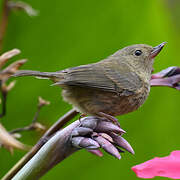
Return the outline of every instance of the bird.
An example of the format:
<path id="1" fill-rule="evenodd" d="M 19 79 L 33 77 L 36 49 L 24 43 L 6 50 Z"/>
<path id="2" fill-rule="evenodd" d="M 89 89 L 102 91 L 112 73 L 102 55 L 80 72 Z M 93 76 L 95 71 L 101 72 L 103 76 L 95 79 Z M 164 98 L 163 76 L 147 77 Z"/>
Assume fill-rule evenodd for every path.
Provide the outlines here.
<path id="1" fill-rule="evenodd" d="M 150 81 L 153 68 L 154 59 L 159 53 L 162 49 L 166 43 L 165 41 L 157 46 L 153 47 L 149 45 L 143 44 L 137 44 L 128 46 L 119 50 L 113 54 L 106 58 L 98 62 L 90 64 L 77 66 L 54 72 L 44 72 L 28 70 L 20 70 L 16 72 L 13 76 L 17 77 L 22 76 L 34 76 L 42 78 L 47 78 L 53 81 L 55 85 L 59 85 L 62 89 L 62 95 L 64 100 L 69 103 L 79 112 L 86 115 L 90 115 L 104 117 L 114 122 L 116 121 L 114 117 L 132 112 L 136 110 L 144 103 L 148 96 L 150 91 Z"/>

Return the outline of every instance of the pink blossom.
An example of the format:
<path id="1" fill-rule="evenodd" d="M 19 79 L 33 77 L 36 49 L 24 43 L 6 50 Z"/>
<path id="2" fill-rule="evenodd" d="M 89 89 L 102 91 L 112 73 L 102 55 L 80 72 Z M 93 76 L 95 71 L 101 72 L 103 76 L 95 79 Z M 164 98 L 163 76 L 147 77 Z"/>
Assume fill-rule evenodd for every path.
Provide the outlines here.
<path id="1" fill-rule="evenodd" d="M 157 157 L 151 160 L 147 161 L 143 163 L 132 167 L 132 169 L 136 174 L 139 178 L 152 178 L 156 176 L 168 177 L 169 178 L 176 179 L 180 179 L 180 151 L 173 151 L 169 156 L 163 157 L 161 158 Z"/>

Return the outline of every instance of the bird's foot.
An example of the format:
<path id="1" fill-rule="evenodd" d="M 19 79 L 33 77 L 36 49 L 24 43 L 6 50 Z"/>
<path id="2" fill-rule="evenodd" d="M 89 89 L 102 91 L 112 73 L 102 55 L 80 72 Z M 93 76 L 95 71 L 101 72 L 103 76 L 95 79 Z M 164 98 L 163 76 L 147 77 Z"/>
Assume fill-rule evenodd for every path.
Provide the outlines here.
<path id="1" fill-rule="evenodd" d="M 80 124 L 81 124 L 81 120 L 82 118 L 88 116 L 85 114 L 80 114 L 79 119 Z"/>
<path id="2" fill-rule="evenodd" d="M 131 146 L 122 136 L 125 132 L 125 131 L 115 124 L 109 121 L 109 122 L 103 118 L 92 116 L 88 116 L 81 119 L 81 125 L 76 127 L 72 132 L 71 137 L 71 142 L 74 147 L 79 148 L 84 148 L 90 152 L 98 156 L 102 156 L 103 155 L 99 148 L 102 148 L 108 153 L 119 159 L 121 158 L 120 152 L 125 152 L 119 148 L 122 148 L 133 154 L 134 154 L 134 151 Z"/>
<path id="3" fill-rule="evenodd" d="M 116 125 L 120 127 L 120 122 L 119 124 L 118 119 L 113 116 L 107 114 L 102 112 L 99 112 L 98 115 L 105 118 L 110 121 L 114 123 Z"/>

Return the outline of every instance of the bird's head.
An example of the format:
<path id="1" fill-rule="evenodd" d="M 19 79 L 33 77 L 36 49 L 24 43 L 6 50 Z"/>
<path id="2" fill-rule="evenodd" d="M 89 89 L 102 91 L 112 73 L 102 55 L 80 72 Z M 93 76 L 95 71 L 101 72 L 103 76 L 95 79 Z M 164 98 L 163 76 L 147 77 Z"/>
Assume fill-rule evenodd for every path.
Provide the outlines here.
<path id="1" fill-rule="evenodd" d="M 119 57 L 120 57 L 119 59 L 120 61 L 124 61 L 138 73 L 138 74 L 143 76 L 146 75 L 150 78 L 153 68 L 153 65 L 154 59 L 160 52 L 166 43 L 165 41 L 157 46 L 153 47 L 145 44 L 139 44 L 128 46 L 118 51 L 111 56 L 118 58 Z"/>

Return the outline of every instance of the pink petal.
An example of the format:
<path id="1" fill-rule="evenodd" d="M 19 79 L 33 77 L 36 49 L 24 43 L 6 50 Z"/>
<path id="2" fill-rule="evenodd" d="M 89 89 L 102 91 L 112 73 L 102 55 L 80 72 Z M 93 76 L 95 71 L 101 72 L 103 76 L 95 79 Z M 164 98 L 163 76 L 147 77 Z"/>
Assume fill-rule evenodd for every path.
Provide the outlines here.
<path id="1" fill-rule="evenodd" d="M 157 157 L 151 160 L 147 161 L 143 163 L 132 167 L 132 169 L 136 174 L 139 178 L 152 178 L 156 176 L 168 177 L 169 178 L 176 179 L 180 179 L 180 151 L 173 151 L 169 156 L 163 157 L 161 158 Z"/>

